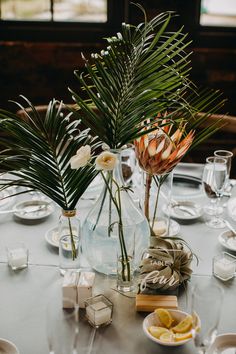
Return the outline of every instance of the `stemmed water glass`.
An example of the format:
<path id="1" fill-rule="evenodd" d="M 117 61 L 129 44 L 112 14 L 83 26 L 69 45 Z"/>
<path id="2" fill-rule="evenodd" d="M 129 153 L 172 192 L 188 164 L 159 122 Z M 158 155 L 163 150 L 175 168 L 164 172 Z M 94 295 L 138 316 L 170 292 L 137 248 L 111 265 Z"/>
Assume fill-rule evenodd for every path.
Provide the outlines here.
<path id="1" fill-rule="evenodd" d="M 49 350 L 49 354 L 76 354 L 77 340 L 78 330 L 79 310 L 78 306 L 70 299 L 64 298 L 64 303 L 66 303 L 67 308 L 62 308 L 62 296 L 54 296 L 50 298 L 47 307 L 47 321 L 46 325 Z"/>
<path id="2" fill-rule="evenodd" d="M 193 287 L 192 293 L 192 299 L 191 308 L 193 319 L 196 318 L 196 314 L 200 319 L 200 329 L 198 326 L 193 328 L 192 332 L 194 340 L 194 344 L 197 350 L 197 354 L 205 354 L 210 345 L 212 344 L 217 334 L 221 311 L 223 299 L 223 289 L 215 284 L 198 284 Z"/>
<path id="3" fill-rule="evenodd" d="M 214 157 L 224 158 L 226 160 L 227 168 L 227 174 L 226 179 L 225 188 L 227 188 L 229 184 L 230 173 L 232 160 L 233 154 L 231 151 L 225 150 L 218 150 L 214 151 Z"/>
<path id="4" fill-rule="evenodd" d="M 204 167 L 202 180 L 204 189 L 207 196 L 211 200 L 211 205 L 204 208 L 204 210 L 209 214 L 214 216 L 206 222 L 206 225 L 213 228 L 224 228 L 225 224 L 223 219 L 219 217 L 217 210 L 217 204 L 219 203 L 224 191 L 227 175 L 227 163 L 226 159 L 212 156 L 206 159 L 206 163 Z"/>

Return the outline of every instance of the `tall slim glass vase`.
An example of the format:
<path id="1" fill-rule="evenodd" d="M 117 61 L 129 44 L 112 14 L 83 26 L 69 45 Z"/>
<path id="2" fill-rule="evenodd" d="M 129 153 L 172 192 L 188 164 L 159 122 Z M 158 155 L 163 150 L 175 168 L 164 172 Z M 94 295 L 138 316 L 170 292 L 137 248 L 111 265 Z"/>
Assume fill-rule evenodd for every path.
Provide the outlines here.
<path id="1" fill-rule="evenodd" d="M 59 220 L 58 230 L 59 234 L 59 264 L 60 272 L 63 276 L 67 270 L 79 271 L 80 266 L 80 246 L 81 248 L 80 239 L 80 222 L 77 215 L 76 210 L 62 210 Z"/>
<path id="2" fill-rule="evenodd" d="M 150 242 L 151 246 L 155 244 L 157 237 L 166 237 L 171 236 L 172 232 L 173 232 L 170 217 L 169 208 L 171 201 L 172 193 L 173 175 L 172 171 L 168 173 L 160 175 L 153 175 L 151 176 L 145 173 L 145 184 L 144 209 L 145 214 L 149 221 L 151 236 L 151 240 Z"/>

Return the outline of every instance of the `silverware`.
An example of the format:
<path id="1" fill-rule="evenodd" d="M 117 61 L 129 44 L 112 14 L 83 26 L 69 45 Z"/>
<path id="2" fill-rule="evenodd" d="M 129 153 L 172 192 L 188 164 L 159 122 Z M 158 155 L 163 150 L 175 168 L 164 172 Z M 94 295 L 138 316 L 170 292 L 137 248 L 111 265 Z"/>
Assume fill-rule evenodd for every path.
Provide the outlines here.
<path id="1" fill-rule="evenodd" d="M 15 213 L 15 212 L 20 213 L 23 215 L 31 213 L 34 213 L 42 210 L 46 210 L 48 207 L 47 203 L 42 205 L 30 205 L 26 206 L 23 208 L 22 209 L 16 208 L 8 210 L 0 210 L 0 214 Z"/>
<path id="2" fill-rule="evenodd" d="M 172 209 L 177 208 L 182 211 L 192 216 L 196 216 L 196 214 L 194 210 L 189 207 L 185 206 L 181 204 L 176 201 L 173 201 L 172 199 L 171 203 L 171 207 L 174 208 Z"/>

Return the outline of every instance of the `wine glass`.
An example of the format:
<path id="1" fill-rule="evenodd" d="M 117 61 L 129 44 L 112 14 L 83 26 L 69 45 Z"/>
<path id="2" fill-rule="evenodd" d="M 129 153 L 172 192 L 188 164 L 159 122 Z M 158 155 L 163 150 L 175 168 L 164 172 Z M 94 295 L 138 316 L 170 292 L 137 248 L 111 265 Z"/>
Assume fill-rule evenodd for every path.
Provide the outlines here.
<path id="1" fill-rule="evenodd" d="M 197 284 L 193 287 L 192 292 L 192 298 L 191 309 L 193 320 L 198 315 L 201 323 L 200 328 L 194 327 L 192 331 L 194 342 L 198 354 L 205 354 L 210 345 L 212 344 L 217 334 L 221 311 L 224 293 L 222 288 L 215 284 Z"/>
<path id="2" fill-rule="evenodd" d="M 229 182 L 231 166 L 233 154 L 231 151 L 225 150 L 218 150 L 214 151 L 214 156 L 226 159 L 227 163 L 227 174 L 225 186 L 225 190 L 229 185 Z"/>
<path id="3" fill-rule="evenodd" d="M 73 354 L 76 352 L 78 329 L 79 310 L 77 305 L 69 298 L 63 298 L 62 302 L 62 296 L 54 296 L 50 298 L 47 307 L 47 321 L 46 325 L 49 350 L 49 354 Z M 66 304 L 66 308 L 63 308 L 63 303 Z"/>
<path id="4" fill-rule="evenodd" d="M 206 225 L 213 228 L 224 228 L 225 226 L 224 220 L 219 217 L 217 209 L 217 205 L 221 198 L 223 194 L 225 186 L 227 174 L 227 163 L 226 159 L 221 158 L 212 156 L 206 159 L 206 163 L 204 167 L 202 181 L 205 192 L 207 196 L 211 202 L 211 206 L 204 207 L 204 210 L 209 214 L 214 216 L 206 222 Z"/>

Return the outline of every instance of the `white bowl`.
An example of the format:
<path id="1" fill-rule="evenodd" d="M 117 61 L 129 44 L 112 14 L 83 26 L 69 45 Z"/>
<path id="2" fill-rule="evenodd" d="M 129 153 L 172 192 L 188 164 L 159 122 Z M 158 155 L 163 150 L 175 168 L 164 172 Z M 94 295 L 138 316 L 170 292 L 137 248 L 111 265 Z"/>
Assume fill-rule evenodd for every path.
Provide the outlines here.
<path id="1" fill-rule="evenodd" d="M 215 340 L 208 350 L 208 354 L 221 353 L 231 352 L 234 353 L 236 349 L 236 333 L 226 333 L 224 334 L 218 335 L 215 339 Z"/>
<path id="2" fill-rule="evenodd" d="M 11 354 L 20 354 L 20 353 L 15 345 L 11 342 L 5 339 L 0 338 L 0 353 Z"/>
<path id="3" fill-rule="evenodd" d="M 219 242 L 226 248 L 232 251 L 236 251 L 236 238 L 232 231 L 230 230 L 225 230 L 227 231 L 223 231 L 218 237 Z"/>
<path id="4" fill-rule="evenodd" d="M 153 341 L 161 345 L 168 346 L 179 346 L 184 344 L 190 341 L 193 338 L 189 338 L 187 339 L 182 341 L 170 342 L 164 342 L 151 335 L 148 329 L 151 326 L 163 326 L 156 316 L 155 312 L 152 312 L 144 319 L 143 324 L 143 330 L 146 336 Z M 168 310 L 173 318 L 174 319 L 179 323 L 181 321 L 189 314 L 185 312 L 180 310 Z M 200 328 L 200 320 L 198 316 L 197 319 L 198 325 Z"/>

